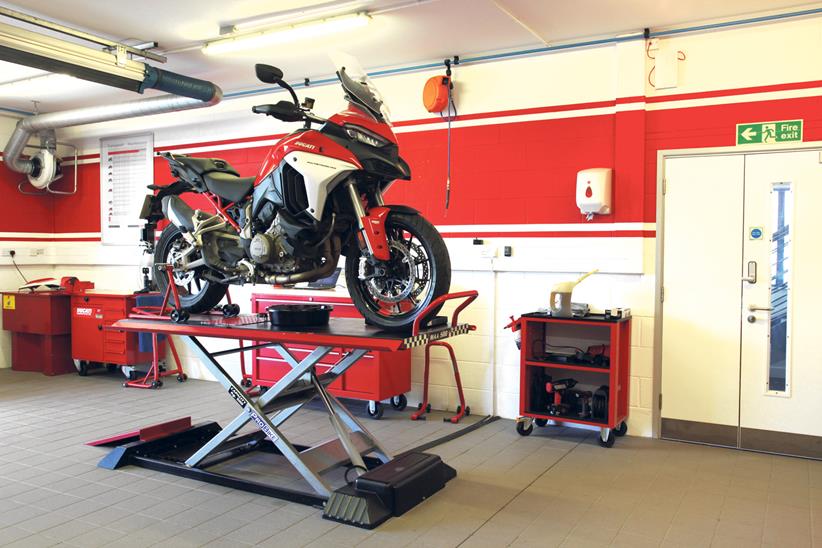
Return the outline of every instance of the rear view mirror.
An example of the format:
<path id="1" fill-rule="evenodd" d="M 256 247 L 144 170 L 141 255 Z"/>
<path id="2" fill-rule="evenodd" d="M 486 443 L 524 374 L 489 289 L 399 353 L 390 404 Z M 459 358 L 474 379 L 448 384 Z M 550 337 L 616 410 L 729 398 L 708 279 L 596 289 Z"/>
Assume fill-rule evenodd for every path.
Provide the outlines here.
<path id="1" fill-rule="evenodd" d="M 264 64 L 256 64 L 255 67 L 256 75 L 259 80 L 266 83 L 275 84 L 279 83 L 283 77 L 283 72 L 278 68 Z"/>

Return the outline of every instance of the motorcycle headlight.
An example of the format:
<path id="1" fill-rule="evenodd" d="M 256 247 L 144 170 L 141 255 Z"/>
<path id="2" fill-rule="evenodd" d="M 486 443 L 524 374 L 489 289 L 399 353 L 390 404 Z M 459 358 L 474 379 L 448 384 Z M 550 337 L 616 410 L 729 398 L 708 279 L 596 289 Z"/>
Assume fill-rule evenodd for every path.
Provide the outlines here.
<path id="1" fill-rule="evenodd" d="M 370 146 L 379 148 L 388 145 L 389 141 L 365 129 L 358 126 L 351 126 L 349 125 L 345 127 L 348 136 L 359 142 Z"/>

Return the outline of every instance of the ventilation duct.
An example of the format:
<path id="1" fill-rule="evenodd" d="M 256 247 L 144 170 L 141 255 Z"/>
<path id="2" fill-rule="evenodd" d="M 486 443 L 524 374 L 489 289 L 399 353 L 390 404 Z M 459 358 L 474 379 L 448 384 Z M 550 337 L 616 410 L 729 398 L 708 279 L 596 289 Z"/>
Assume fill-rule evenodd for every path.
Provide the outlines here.
<path id="1" fill-rule="evenodd" d="M 53 72 L 65 74 L 93 82 L 141 93 L 147 89 L 156 89 L 171 94 L 112 105 L 95 106 L 28 117 L 19 121 L 4 150 L 4 160 L 11 170 L 25 174 L 43 184 L 42 171 L 52 172 L 52 166 L 43 166 L 44 158 L 51 158 L 50 162 L 56 162 L 56 156 L 38 155 L 31 158 L 22 158 L 23 151 L 32 135 L 47 133 L 61 128 L 187 110 L 215 105 L 222 99 L 222 90 L 215 84 L 153 67 L 129 58 L 129 52 L 123 47 L 106 52 L 6 24 L 0 23 L 0 59 Z"/>

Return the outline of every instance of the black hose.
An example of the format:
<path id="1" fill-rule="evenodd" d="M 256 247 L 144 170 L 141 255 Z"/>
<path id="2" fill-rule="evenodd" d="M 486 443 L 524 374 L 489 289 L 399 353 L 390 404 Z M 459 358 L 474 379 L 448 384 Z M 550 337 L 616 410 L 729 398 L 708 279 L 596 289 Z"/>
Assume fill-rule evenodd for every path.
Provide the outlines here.
<path id="1" fill-rule="evenodd" d="M 186 76 L 150 66 L 146 66 L 146 76 L 139 91 L 142 92 L 149 88 L 167 92 L 176 95 L 197 99 L 206 102 L 221 98 L 222 92 L 219 87 L 211 82 Z"/>

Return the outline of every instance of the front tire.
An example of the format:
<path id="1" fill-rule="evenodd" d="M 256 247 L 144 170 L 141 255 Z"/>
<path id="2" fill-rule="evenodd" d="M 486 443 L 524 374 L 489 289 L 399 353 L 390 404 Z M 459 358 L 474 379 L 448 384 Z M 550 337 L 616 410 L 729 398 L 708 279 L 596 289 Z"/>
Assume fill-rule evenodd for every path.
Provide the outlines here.
<path id="1" fill-rule="evenodd" d="M 226 293 L 228 286 L 206 280 L 201 278 L 198 270 L 191 272 L 175 272 L 174 277 L 178 292 L 181 306 L 187 311 L 193 313 L 202 313 L 211 310 L 222 300 Z M 162 232 L 155 248 L 154 259 L 155 264 L 173 264 L 173 256 L 189 245 L 183 237 L 181 230 L 170 223 Z M 156 282 L 160 292 L 165 292 L 168 286 L 168 277 L 165 270 L 155 270 Z M 173 296 L 169 304 L 174 307 Z"/>
<path id="2" fill-rule="evenodd" d="M 441 236 L 434 226 L 420 215 L 392 212 L 386 221 L 385 228 L 391 252 L 391 259 L 371 266 L 364 257 L 355 254 L 346 257 L 345 268 L 347 286 L 351 297 L 357 309 L 365 317 L 366 322 L 388 331 L 399 331 L 410 330 L 414 321 L 433 300 L 449 292 L 451 280 L 451 265 L 447 248 Z M 365 268 L 382 269 L 385 274 L 377 275 L 372 272 L 368 279 L 360 279 L 362 261 L 366 261 Z M 437 307 L 425 319 L 435 316 L 441 307 Z"/>

